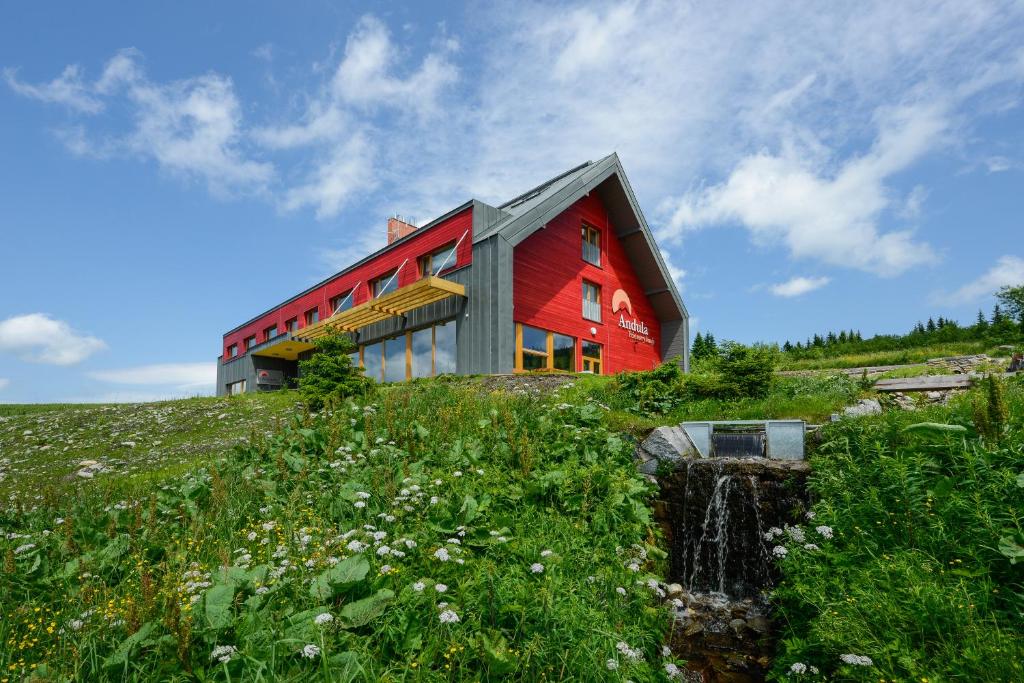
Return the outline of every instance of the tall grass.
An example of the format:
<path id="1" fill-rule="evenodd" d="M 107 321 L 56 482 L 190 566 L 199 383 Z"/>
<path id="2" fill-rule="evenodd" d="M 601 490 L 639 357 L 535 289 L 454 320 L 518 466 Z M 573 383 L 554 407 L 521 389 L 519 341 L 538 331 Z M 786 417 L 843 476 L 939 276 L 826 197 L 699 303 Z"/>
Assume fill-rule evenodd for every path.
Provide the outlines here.
<path id="1" fill-rule="evenodd" d="M 828 426 L 812 457 L 816 520 L 811 523 L 831 527 L 835 538 L 810 552 L 795 544 L 783 564 L 784 579 L 776 593 L 784 628 L 781 652 L 774 671 L 776 679 L 789 680 L 793 664 L 813 665 L 829 675 L 851 680 L 1024 681 L 1024 634 L 1021 629 L 1024 612 L 1024 563 L 1011 554 L 1024 541 L 1024 388 L 1018 380 L 1009 390 L 1011 423 L 999 442 L 979 440 L 971 421 L 970 395 L 947 407 L 938 407 L 917 413 L 897 412 Z M 923 422 L 962 425 L 966 433 L 927 427 L 905 430 L 909 425 Z M 841 653 L 868 657 L 874 662 L 869 668 L 840 662 Z"/>

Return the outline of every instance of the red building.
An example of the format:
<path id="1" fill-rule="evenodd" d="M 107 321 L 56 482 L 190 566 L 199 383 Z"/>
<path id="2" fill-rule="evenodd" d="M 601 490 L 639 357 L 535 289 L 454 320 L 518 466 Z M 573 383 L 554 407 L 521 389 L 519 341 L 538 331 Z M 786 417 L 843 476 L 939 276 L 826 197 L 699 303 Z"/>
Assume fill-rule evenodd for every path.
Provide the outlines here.
<path id="1" fill-rule="evenodd" d="M 388 223 L 388 246 L 226 333 L 218 366 L 218 395 L 278 388 L 297 373 L 297 361 L 312 352 L 314 339 L 333 330 L 352 334 L 359 348 L 357 361 L 377 380 L 394 381 L 449 372 L 464 374 L 542 370 L 601 373 L 649 369 L 675 356 L 688 369 L 688 315 L 639 208 L 616 154 L 595 162 L 587 162 L 497 207 L 473 199 L 419 228 L 394 217 Z"/>

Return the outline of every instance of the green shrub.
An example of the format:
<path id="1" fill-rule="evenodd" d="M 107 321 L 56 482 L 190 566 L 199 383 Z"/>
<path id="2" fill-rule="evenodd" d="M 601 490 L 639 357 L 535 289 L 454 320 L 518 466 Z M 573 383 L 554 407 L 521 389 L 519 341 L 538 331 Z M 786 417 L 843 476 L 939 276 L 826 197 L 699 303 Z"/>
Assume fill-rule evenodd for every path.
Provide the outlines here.
<path id="1" fill-rule="evenodd" d="M 317 410 L 323 407 L 329 401 L 351 396 L 363 395 L 373 386 L 373 382 L 365 376 L 360 368 L 354 365 L 350 356 L 356 350 L 356 346 L 347 336 L 337 335 L 328 335 L 314 341 L 316 349 L 312 357 L 299 362 L 299 374 L 298 387 L 303 397 L 311 409 Z"/>
<path id="2" fill-rule="evenodd" d="M 680 404 L 683 400 L 682 387 L 683 373 L 677 359 L 673 358 L 651 371 L 633 372 L 625 372 L 617 375 L 614 390 L 618 392 L 627 409 L 642 414 L 665 414 Z"/>
<path id="3" fill-rule="evenodd" d="M 698 365 L 694 372 L 685 378 L 684 385 L 685 396 L 693 400 L 713 398 L 719 399 L 761 398 L 767 395 L 771 388 L 779 353 L 773 346 L 759 345 L 748 346 L 728 340 L 719 345 L 718 355 L 710 358 Z"/>

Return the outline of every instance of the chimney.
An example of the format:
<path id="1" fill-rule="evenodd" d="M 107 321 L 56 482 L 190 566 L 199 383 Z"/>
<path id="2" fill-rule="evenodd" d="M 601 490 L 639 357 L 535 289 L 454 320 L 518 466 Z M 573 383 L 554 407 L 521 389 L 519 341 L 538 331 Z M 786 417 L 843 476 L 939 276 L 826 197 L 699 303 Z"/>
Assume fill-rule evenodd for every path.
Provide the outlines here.
<path id="1" fill-rule="evenodd" d="M 387 230 L 387 243 L 390 244 L 403 237 L 410 234 L 418 228 L 405 220 L 401 216 L 388 217 Z"/>

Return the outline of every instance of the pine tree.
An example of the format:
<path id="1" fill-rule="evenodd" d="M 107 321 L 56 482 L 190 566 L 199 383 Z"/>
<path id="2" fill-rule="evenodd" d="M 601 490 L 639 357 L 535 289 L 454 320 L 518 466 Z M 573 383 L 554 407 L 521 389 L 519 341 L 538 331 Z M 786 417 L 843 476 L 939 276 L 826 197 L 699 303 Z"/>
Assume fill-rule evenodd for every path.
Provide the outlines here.
<path id="1" fill-rule="evenodd" d="M 847 331 L 843 330 L 842 330 L 839 335 L 838 339 L 839 343 L 844 344 L 848 341 Z"/>
<path id="2" fill-rule="evenodd" d="M 712 333 L 709 331 L 705 336 L 705 344 L 706 352 L 708 357 L 717 357 L 719 354 L 719 350 L 715 339 Z"/>
<path id="3" fill-rule="evenodd" d="M 834 345 L 837 341 L 837 335 L 833 332 L 828 332 L 826 339 L 826 345 Z"/>
<path id="4" fill-rule="evenodd" d="M 991 321 L 993 325 L 999 324 L 1003 319 L 1003 314 L 999 304 L 996 304 L 993 309 L 992 317 Z"/>
<path id="5" fill-rule="evenodd" d="M 787 340 L 783 345 L 783 351 L 788 353 L 789 352 L 793 350 L 793 346 L 790 341 Z"/>
<path id="6" fill-rule="evenodd" d="M 945 319 L 941 316 L 939 316 L 936 323 L 936 327 L 937 329 L 941 329 L 945 327 L 946 323 Z"/>
<path id="7" fill-rule="evenodd" d="M 824 345 L 824 341 L 820 335 L 816 333 L 813 337 L 813 345 L 816 347 L 821 347 Z"/>
<path id="8" fill-rule="evenodd" d="M 934 319 L 929 318 L 926 325 L 927 332 L 935 332 L 937 328 Z"/>
<path id="9" fill-rule="evenodd" d="M 988 326 L 988 322 L 982 310 L 979 309 L 976 322 L 975 327 L 980 330 L 986 329 Z"/>
<path id="10" fill-rule="evenodd" d="M 699 330 L 694 339 L 691 349 L 691 356 L 693 360 L 699 360 L 704 357 L 706 348 L 704 338 Z"/>

